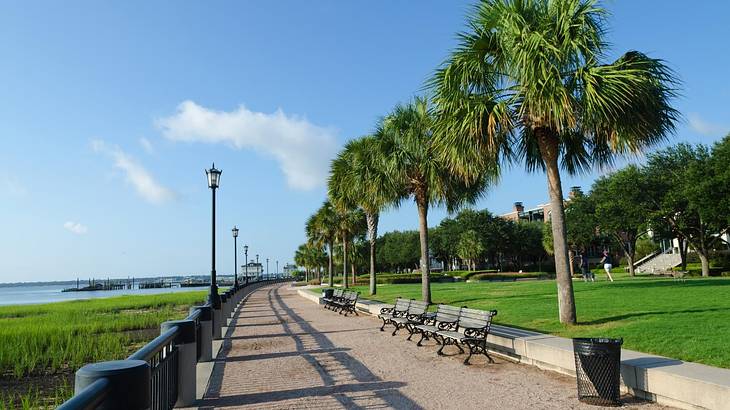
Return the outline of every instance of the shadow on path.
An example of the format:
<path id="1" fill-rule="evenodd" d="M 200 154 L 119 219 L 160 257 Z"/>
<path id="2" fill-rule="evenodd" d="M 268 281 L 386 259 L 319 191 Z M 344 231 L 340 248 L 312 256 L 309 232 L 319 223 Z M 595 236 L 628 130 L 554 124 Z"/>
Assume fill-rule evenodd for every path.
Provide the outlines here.
<path id="1" fill-rule="evenodd" d="M 231 324 L 229 331 L 235 327 L 246 327 L 253 330 L 258 326 L 282 325 L 284 333 L 239 336 L 227 335 L 211 378 L 211 382 L 200 406 L 204 408 L 251 405 L 270 408 L 298 406 L 293 400 L 302 400 L 301 404 L 312 404 L 311 398 L 317 398 L 317 408 L 345 408 L 350 409 L 397 408 L 422 409 L 418 404 L 398 390 L 406 385 L 402 382 L 382 380 L 361 362 L 347 352 L 351 349 L 335 345 L 325 334 L 331 333 L 355 331 L 359 329 L 344 329 L 321 333 L 289 306 L 280 294 L 281 285 L 257 290 L 256 313 L 262 315 L 250 317 L 276 317 L 277 322 Z M 311 380 L 311 373 L 302 376 L 307 380 L 283 380 L 268 369 L 266 360 L 300 357 L 318 374 L 321 386 L 292 386 L 297 383 L 317 384 L 317 380 Z M 230 357 L 232 343 L 239 343 L 243 340 L 256 340 L 265 341 L 273 337 L 288 338 L 294 342 L 295 350 L 284 352 L 260 352 Z M 251 377 L 258 381 L 264 380 L 263 384 L 258 384 L 259 391 L 251 392 L 250 386 L 243 386 L 239 395 L 236 391 L 219 398 L 221 388 L 228 383 L 238 383 L 235 378 Z M 224 374 L 226 363 L 244 362 L 259 361 L 254 372 L 243 375 Z M 248 313 L 248 305 L 244 304 L 235 317 L 237 322 L 246 321 L 249 317 L 241 316 L 241 312 Z M 268 309 L 265 314 L 260 297 L 261 292 L 266 294 Z"/>

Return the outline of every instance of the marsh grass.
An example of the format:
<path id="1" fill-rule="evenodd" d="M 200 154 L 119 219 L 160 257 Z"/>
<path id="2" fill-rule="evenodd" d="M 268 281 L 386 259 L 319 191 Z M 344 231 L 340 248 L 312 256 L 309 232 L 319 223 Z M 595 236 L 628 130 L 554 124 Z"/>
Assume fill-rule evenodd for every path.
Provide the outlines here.
<path id="1" fill-rule="evenodd" d="M 47 375 L 70 374 L 85 364 L 98 361 L 122 359 L 158 334 L 159 324 L 167 320 L 184 318 L 188 312 L 189 306 L 203 302 L 206 295 L 206 290 L 154 295 L 136 295 L 43 304 L 0 307 L 0 380 L 3 387 L 0 397 L 0 408 L 14 408 L 9 403 L 22 407 L 36 407 L 50 397 L 52 406 L 54 398 L 62 401 L 71 395 L 71 389 L 56 385 L 28 386 L 32 381 Z"/>

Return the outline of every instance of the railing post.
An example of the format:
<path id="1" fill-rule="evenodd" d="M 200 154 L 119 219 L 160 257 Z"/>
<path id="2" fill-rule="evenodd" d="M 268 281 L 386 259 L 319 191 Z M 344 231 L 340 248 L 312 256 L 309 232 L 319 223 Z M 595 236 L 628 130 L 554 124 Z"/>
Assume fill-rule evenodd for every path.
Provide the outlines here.
<path id="1" fill-rule="evenodd" d="M 150 388 L 151 372 L 149 364 L 142 360 L 119 360 L 113 361 L 101 362 L 85 365 L 76 372 L 74 386 L 75 394 L 79 394 L 88 386 L 100 379 L 105 379 L 109 381 L 110 390 L 97 409 L 121 409 L 138 410 L 150 408 L 151 404 Z"/>
<path id="2" fill-rule="evenodd" d="M 222 331 L 221 327 L 222 325 L 222 304 L 221 307 L 215 308 L 212 309 L 212 331 L 213 339 L 219 340 L 221 339 Z"/>
<path id="3" fill-rule="evenodd" d="M 161 334 L 174 327 L 178 327 L 178 331 L 174 341 L 177 348 L 177 368 L 178 392 L 175 407 L 185 407 L 193 405 L 196 399 L 196 375 L 197 353 L 195 320 L 176 320 L 161 323 Z"/>
<path id="4" fill-rule="evenodd" d="M 191 313 L 195 310 L 200 310 L 200 315 L 199 317 L 201 329 L 201 339 L 196 342 L 201 344 L 201 353 L 199 361 L 208 361 L 212 360 L 212 340 L 213 336 L 212 329 L 212 316 L 213 314 L 211 305 L 204 305 L 200 306 L 194 306 L 189 309 Z"/>
<path id="5" fill-rule="evenodd" d="M 228 326 L 229 310 L 229 296 L 228 292 L 225 292 L 221 297 L 221 305 L 222 319 L 221 326 Z"/>

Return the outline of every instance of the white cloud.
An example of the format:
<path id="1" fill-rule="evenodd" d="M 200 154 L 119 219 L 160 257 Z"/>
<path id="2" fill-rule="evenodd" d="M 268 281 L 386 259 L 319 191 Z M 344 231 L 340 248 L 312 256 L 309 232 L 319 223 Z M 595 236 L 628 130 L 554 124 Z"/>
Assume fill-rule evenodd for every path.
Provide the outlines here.
<path id="1" fill-rule="evenodd" d="M 697 114 L 692 112 L 688 117 L 690 128 L 698 133 L 708 136 L 722 136 L 726 134 L 730 130 L 730 126 L 721 124 L 713 123 L 706 121 Z"/>
<path id="2" fill-rule="evenodd" d="M 141 145 L 147 154 L 153 154 L 154 152 L 154 147 L 150 141 L 146 138 L 142 136 L 139 140 L 140 145 Z"/>
<path id="3" fill-rule="evenodd" d="M 101 140 L 91 140 L 91 146 L 94 151 L 111 157 L 114 161 L 114 166 L 124 172 L 128 183 L 132 185 L 140 196 L 151 203 L 159 204 L 175 198 L 175 193 L 171 190 L 159 184 L 147 170 L 132 157 L 127 154 L 115 145 L 110 146 Z"/>
<path id="4" fill-rule="evenodd" d="M 251 148 L 275 157 L 287 180 L 288 185 L 297 189 L 308 190 L 325 184 L 330 161 L 336 153 L 337 143 L 334 129 L 319 126 L 311 123 L 302 117 L 288 115 L 280 110 L 270 114 L 251 111 L 242 106 L 230 112 L 210 110 L 191 101 L 185 101 L 179 105 L 174 115 L 156 120 L 157 124 L 162 130 L 165 137 L 174 141 L 217 143 L 223 143 L 238 149 Z"/>
<path id="5" fill-rule="evenodd" d="M 87 233 L 88 229 L 88 227 L 79 223 L 73 222 L 74 221 L 69 221 L 65 223 L 64 223 L 63 227 L 67 230 L 75 234 L 80 235 Z"/>

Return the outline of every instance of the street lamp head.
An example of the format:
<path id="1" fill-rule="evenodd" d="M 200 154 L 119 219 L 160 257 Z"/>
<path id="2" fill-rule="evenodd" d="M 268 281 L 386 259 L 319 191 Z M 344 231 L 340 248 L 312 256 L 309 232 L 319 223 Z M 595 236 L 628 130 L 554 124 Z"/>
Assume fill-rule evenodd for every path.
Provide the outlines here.
<path id="1" fill-rule="evenodd" d="M 239 230 L 235 225 L 234 228 L 232 230 L 232 234 L 234 238 L 238 237 Z"/>
<path id="2" fill-rule="evenodd" d="M 221 170 L 216 169 L 214 163 L 213 164 L 211 169 L 205 171 L 207 176 L 209 188 L 214 189 L 218 188 L 219 187 L 220 179 L 222 172 Z"/>
<path id="3" fill-rule="evenodd" d="M 244 245 L 244 252 L 247 253 L 248 251 L 248 245 Z"/>

